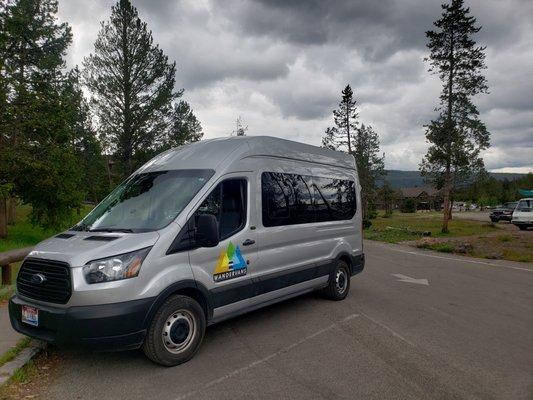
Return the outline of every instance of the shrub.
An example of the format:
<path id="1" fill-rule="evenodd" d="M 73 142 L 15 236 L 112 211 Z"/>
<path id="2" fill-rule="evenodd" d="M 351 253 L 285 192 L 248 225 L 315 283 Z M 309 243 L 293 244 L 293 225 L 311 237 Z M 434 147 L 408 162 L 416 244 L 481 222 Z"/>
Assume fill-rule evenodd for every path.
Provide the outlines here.
<path id="1" fill-rule="evenodd" d="M 416 211 L 416 204 L 414 200 L 414 199 L 409 198 L 405 200 L 402 205 L 402 212 L 407 213 L 415 213 Z"/>

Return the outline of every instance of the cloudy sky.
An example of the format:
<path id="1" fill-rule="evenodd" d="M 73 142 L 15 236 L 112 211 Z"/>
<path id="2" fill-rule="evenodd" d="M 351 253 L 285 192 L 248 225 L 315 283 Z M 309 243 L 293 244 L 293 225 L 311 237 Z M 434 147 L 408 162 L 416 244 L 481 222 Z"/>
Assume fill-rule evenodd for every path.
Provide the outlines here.
<path id="1" fill-rule="evenodd" d="M 235 127 L 235 119 L 241 115 L 251 135 L 271 135 L 319 145 L 324 131 L 332 122 L 332 111 L 340 101 L 340 91 L 349 82 L 359 103 L 361 121 L 372 125 L 380 135 L 388 169 L 416 170 L 426 148 L 423 126 L 433 118 L 441 83 L 427 72 L 423 59 L 426 54 L 425 33 L 441 13 L 440 0 L 256 0 L 133 0 L 142 18 L 147 21 L 155 40 L 178 65 L 177 88 L 185 88 L 184 98 L 191 103 L 203 126 L 206 138 L 228 135 Z M 483 28 L 478 35 L 478 42 L 486 46 L 490 94 L 475 98 L 482 118 L 492 134 L 492 146 L 484 155 L 489 170 L 512 172 L 533 171 L 533 0 L 465 0 Z M 92 51 L 100 21 L 108 19 L 113 0 L 59 0 L 60 18 L 72 25 L 74 39 L 68 56 L 70 65 L 79 64 Z"/>

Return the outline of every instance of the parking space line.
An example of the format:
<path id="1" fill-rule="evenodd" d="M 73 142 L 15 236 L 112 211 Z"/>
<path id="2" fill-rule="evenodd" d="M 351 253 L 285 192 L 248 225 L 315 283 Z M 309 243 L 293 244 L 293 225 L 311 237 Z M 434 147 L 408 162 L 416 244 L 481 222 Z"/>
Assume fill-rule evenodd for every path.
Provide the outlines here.
<path id="1" fill-rule="evenodd" d="M 450 257 L 442 256 L 431 254 L 426 254 L 422 252 L 411 251 L 400 249 L 395 248 L 391 246 L 390 247 L 378 245 L 380 247 L 387 247 L 387 249 L 408 254 L 434 258 L 462 262 L 478 264 L 499 267 L 512 269 L 530 272 L 533 272 L 533 269 L 531 269 L 520 267 L 504 265 L 493 263 L 477 260 L 472 260 L 454 257 Z"/>
<path id="2" fill-rule="evenodd" d="M 395 337 L 410 345 L 411 346 L 416 347 L 416 345 L 402 336 L 391 328 L 379 321 L 373 318 L 362 312 L 360 312 L 361 315 L 369 320 L 375 324 L 381 327 L 386 330 L 390 333 Z"/>
<path id="3" fill-rule="evenodd" d="M 180 400 L 188 398 L 196 394 L 201 391 L 208 389 L 226 380 L 249 370 L 257 366 L 265 363 L 278 356 L 286 353 L 298 346 L 326 332 L 334 329 L 340 324 L 344 323 L 360 316 L 360 314 L 351 314 L 340 321 L 332 324 L 301 339 L 263 358 L 257 360 L 247 365 L 232 371 L 214 380 L 210 381 L 198 388 L 182 395 L 176 398 L 176 400 Z"/>

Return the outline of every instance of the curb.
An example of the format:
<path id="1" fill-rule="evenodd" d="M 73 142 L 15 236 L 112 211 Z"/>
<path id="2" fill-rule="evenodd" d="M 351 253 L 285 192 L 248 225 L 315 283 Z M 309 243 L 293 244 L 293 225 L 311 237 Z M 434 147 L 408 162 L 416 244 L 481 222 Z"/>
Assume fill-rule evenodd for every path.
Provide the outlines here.
<path id="1" fill-rule="evenodd" d="M 45 347 L 45 343 L 36 340 L 32 340 L 29 345 L 25 348 L 12 360 L 6 363 L 0 367 L 0 386 L 6 383 L 18 370 L 24 366 Z"/>

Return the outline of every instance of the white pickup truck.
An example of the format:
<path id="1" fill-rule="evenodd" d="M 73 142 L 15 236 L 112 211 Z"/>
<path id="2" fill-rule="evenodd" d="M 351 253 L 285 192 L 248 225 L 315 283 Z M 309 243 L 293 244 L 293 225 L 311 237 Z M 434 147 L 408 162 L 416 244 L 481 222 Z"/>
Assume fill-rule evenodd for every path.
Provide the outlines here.
<path id="1" fill-rule="evenodd" d="M 513 214 L 511 223 L 518 227 L 522 230 L 525 230 L 530 227 L 533 227 L 533 198 L 524 198 L 519 201 Z"/>

